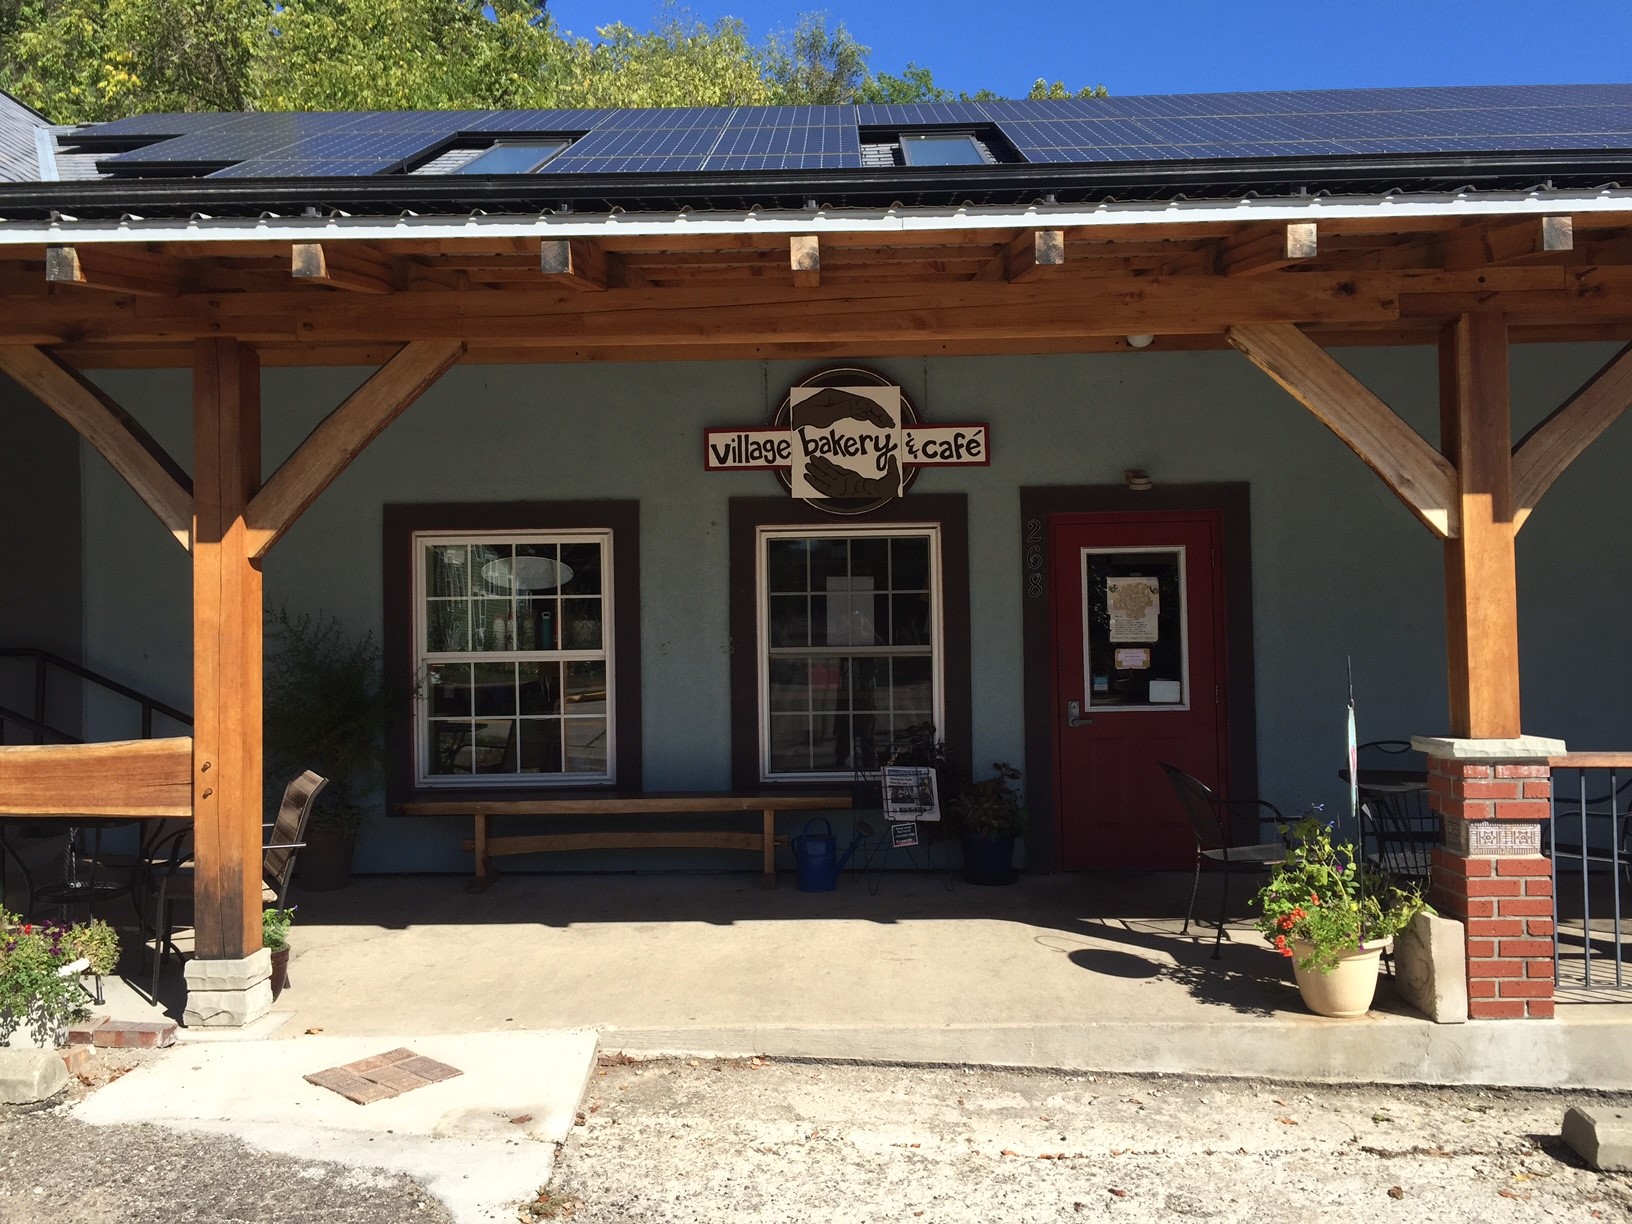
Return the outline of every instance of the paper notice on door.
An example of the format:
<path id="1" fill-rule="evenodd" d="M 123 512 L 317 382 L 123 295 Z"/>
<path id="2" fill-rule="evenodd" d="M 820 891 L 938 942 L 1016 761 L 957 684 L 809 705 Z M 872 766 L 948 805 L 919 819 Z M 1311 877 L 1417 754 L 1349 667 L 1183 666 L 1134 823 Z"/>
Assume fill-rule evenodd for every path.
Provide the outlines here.
<path id="1" fill-rule="evenodd" d="M 1151 704 L 1177 704 L 1182 702 L 1182 687 L 1181 682 L 1172 680 L 1153 680 L 1149 681 L 1149 692 L 1148 699 Z"/>
<path id="2" fill-rule="evenodd" d="M 1114 652 L 1114 664 L 1117 670 L 1137 670 L 1148 669 L 1151 664 L 1151 652 L 1149 647 L 1119 647 Z"/>
<path id="3" fill-rule="evenodd" d="M 1116 576 L 1106 578 L 1110 642 L 1156 642 L 1159 637 L 1158 621 L 1160 608 L 1159 578 Z"/>

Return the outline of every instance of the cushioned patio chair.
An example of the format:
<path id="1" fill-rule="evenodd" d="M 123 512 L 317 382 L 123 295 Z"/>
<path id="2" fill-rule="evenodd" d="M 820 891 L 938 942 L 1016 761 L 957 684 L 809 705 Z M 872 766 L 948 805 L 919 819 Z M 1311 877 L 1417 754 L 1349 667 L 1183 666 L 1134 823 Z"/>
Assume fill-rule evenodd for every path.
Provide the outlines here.
<path id="1" fill-rule="evenodd" d="M 309 769 L 288 784 L 276 819 L 262 828 L 267 835 L 263 845 L 261 905 L 286 908 L 298 850 L 304 846 L 305 832 L 315 800 L 327 784 L 326 779 Z M 159 877 L 154 918 L 155 958 L 150 996 L 156 999 L 159 979 L 165 958 L 170 951 L 180 955 L 172 940 L 173 908 L 193 903 L 195 878 L 188 844 L 179 841 L 165 870 Z"/>
<path id="2" fill-rule="evenodd" d="M 1216 930 L 1213 960 L 1221 957 L 1221 941 L 1227 937 L 1226 927 L 1231 869 L 1236 866 L 1264 867 L 1284 862 L 1288 844 L 1286 820 L 1274 805 L 1262 799 L 1222 799 L 1198 779 L 1173 765 L 1161 763 L 1162 768 L 1182 805 L 1196 838 L 1197 852 L 1192 892 L 1182 933 L 1187 934 L 1192 920 L 1203 859 L 1209 859 L 1221 864 L 1224 874 L 1221 904 Z M 1281 839 L 1276 842 L 1249 844 L 1237 843 L 1231 834 L 1230 808 L 1267 809 L 1273 816 Z"/>

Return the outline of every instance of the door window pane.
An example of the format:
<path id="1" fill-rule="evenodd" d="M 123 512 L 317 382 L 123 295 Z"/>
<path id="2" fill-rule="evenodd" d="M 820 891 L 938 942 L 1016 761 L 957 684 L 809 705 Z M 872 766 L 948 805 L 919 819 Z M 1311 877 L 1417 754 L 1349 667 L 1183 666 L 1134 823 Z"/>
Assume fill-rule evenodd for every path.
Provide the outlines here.
<path id="1" fill-rule="evenodd" d="M 1141 550 L 1083 550 L 1085 678 L 1091 708 L 1188 708 L 1187 640 L 1183 548 Z"/>

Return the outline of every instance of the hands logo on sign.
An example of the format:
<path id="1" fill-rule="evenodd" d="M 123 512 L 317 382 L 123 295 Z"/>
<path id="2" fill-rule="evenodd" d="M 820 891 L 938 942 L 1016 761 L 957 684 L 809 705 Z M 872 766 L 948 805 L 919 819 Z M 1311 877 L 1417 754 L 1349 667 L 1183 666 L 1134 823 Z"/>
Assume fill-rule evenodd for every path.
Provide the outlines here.
<path id="1" fill-rule="evenodd" d="M 791 475 L 793 495 L 805 498 L 894 498 L 902 494 L 900 388 L 888 387 L 794 388 L 790 393 L 790 428 L 796 443 Z"/>

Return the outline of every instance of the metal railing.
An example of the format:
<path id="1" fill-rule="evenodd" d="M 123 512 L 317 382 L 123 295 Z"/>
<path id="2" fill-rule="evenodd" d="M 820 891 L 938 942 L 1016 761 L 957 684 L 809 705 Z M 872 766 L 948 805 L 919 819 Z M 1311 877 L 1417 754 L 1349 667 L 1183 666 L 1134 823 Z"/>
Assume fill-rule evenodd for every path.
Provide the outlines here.
<path id="1" fill-rule="evenodd" d="M 84 693 L 93 688 L 133 703 L 139 713 L 139 735 L 130 738 L 153 738 L 155 734 L 155 715 L 187 729 L 193 725 L 193 716 L 97 672 L 46 651 L 33 648 L 0 647 L 0 668 L 8 672 L 28 668 L 21 678 L 7 673 L 0 694 L 9 694 L 15 689 L 26 689 L 31 713 L 0 701 L 0 744 L 83 743 L 80 735 L 51 722 L 51 710 L 62 704 L 64 683 L 78 684 L 73 708 L 82 708 Z M 174 734 L 174 729 L 161 729 L 160 734 Z"/>
<path id="2" fill-rule="evenodd" d="M 1556 990 L 1561 999 L 1632 1001 L 1632 980 L 1629 917 L 1625 912 L 1632 896 L 1632 753 L 1576 753 L 1552 759 L 1552 811 L 1546 848 L 1553 867 L 1553 941 Z"/>

